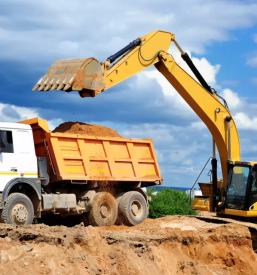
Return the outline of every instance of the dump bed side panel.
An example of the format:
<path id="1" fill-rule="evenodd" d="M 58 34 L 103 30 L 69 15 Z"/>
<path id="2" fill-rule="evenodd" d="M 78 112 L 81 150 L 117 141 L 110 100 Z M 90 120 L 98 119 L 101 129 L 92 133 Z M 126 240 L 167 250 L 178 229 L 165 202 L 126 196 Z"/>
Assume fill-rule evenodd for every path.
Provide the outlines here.
<path id="1" fill-rule="evenodd" d="M 138 181 L 153 181 L 158 180 L 161 178 L 159 169 L 154 152 L 152 142 L 149 140 L 138 140 L 107 138 L 99 138 L 77 135 L 55 134 L 50 135 L 51 149 L 58 175 L 64 180 L 72 179 L 83 180 L 93 180 Z"/>
<path id="2" fill-rule="evenodd" d="M 82 135 L 59 133 L 51 133 L 48 128 L 47 121 L 36 118 L 20 122 L 31 125 L 33 132 L 36 154 L 39 157 L 46 157 L 47 161 L 49 175 L 53 181 L 70 180 L 77 181 L 75 180 L 120 181 L 130 181 L 153 182 L 158 181 L 162 179 L 154 150 L 152 141 L 143 139 L 106 138 L 92 137 Z"/>

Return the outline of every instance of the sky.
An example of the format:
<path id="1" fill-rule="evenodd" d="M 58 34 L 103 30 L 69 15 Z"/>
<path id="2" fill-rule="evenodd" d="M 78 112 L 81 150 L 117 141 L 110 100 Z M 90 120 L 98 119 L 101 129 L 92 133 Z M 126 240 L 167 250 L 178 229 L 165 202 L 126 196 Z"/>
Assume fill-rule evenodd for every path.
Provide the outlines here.
<path id="1" fill-rule="evenodd" d="M 0 0 L 0 121 L 14 122 L 35 117 L 47 119 L 51 130 L 64 121 L 78 121 L 108 126 L 118 131 L 122 136 L 132 138 L 152 138 L 165 186 L 191 187 L 199 174 L 208 158 L 212 156 L 212 138 L 206 127 L 175 90 L 153 66 L 119 84 L 95 98 L 80 98 L 77 93 L 52 92 L 48 93 L 32 92 L 32 88 L 53 62 L 61 58 L 94 57 L 102 62 L 133 40 L 144 35 L 153 30 L 162 30 L 174 33 L 181 47 L 192 57 L 193 61 L 208 83 L 213 87 L 226 99 L 239 131 L 242 161 L 257 161 L 257 12 L 257 0 L 150 0 L 110 1 L 56 0 Z M 169 49 L 179 65 L 190 73 L 174 46 Z M 208 181 L 209 165 L 204 172 L 200 182 Z"/>

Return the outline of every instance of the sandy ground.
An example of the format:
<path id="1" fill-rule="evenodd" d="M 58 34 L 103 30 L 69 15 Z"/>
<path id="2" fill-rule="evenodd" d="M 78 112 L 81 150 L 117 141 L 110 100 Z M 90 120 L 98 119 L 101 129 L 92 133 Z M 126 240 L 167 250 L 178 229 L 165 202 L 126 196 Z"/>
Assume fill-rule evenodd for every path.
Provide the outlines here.
<path id="1" fill-rule="evenodd" d="M 135 227 L 116 226 L 104 227 L 97 227 L 78 225 L 71 228 L 63 226 L 47 226 L 42 224 L 20 227 L 0 224 L 0 275 L 29 274 L 63 274 L 113 274 L 136 274 L 164 274 L 201 274 L 205 275 L 214 274 L 257 274 L 257 266 L 256 255 L 253 251 L 251 237 L 248 228 L 237 224 L 217 224 L 205 222 L 192 217 L 185 217 L 172 216 L 153 220 L 149 219 Z"/>

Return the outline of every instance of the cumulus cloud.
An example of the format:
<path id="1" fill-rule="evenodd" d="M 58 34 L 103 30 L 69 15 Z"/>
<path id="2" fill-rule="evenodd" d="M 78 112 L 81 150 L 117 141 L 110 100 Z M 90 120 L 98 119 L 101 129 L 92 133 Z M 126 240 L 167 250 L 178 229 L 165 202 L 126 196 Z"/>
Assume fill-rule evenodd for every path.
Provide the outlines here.
<path id="1" fill-rule="evenodd" d="M 15 122 L 32 118 L 37 117 L 38 115 L 37 111 L 34 109 L 32 109 L 24 107 L 20 107 L 13 105 L 0 103 L 0 121 L 7 122 Z"/>
<path id="2" fill-rule="evenodd" d="M 38 118 L 42 118 L 39 114 L 38 110 L 31 108 L 22 107 L 8 104 L 0 103 L 0 121 L 5 122 L 16 122 L 25 120 L 38 117 Z M 64 120 L 56 118 L 58 119 L 48 120 L 48 125 L 50 130 L 52 130 L 56 127 L 61 123 L 64 122 L 62 121 Z"/>
<path id="3" fill-rule="evenodd" d="M 230 89 L 223 89 L 222 91 L 222 95 L 227 102 L 229 106 L 229 108 L 234 109 L 239 107 L 242 103 L 242 98 L 240 99 L 237 93 L 234 92 Z"/>
<path id="4" fill-rule="evenodd" d="M 210 1 L 196 0 L 192 6 L 192 0 L 184 0 L 179 2 L 174 0 L 161 0 L 157 2 L 153 0 L 147 1 L 138 1 L 132 0 L 128 2 L 113 0 L 108 1 L 108 5 L 103 1 L 73 1 L 71 6 L 70 1 L 56 0 L 35 1 L 27 0 L 8 0 L 1 3 L 0 19 L 1 24 L 0 31 L 0 59 L 12 59 L 39 63 L 57 58 L 89 56 L 93 55 L 101 59 L 111 54 L 125 45 L 131 40 L 143 35 L 152 30 L 159 29 L 170 31 L 177 34 L 177 39 L 183 46 L 195 53 L 202 53 L 207 45 L 214 41 L 226 41 L 232 38 L 231 30 L 253 26 L 257 21 L 256 15 L 257 9 L 257 4 L 251 1 L 243 1 L 216 0 Z"/>
<path id="5" fill-rule="evenodd" d="M 256 131 L 257 129 L 257 117 L 250 118 L 246 113 L 241 112 L 234 114 L 234 118 L 238 129 L 248 130 L 252 130 Z"/>
<path id="6" fill-rule="evenodd" d="M 197 122 L 192 122 L 191 125 L 192 128 L 197 130 L 201 130 L 206 128 L 206 125 L 201 121 L 195 121 Z"/>

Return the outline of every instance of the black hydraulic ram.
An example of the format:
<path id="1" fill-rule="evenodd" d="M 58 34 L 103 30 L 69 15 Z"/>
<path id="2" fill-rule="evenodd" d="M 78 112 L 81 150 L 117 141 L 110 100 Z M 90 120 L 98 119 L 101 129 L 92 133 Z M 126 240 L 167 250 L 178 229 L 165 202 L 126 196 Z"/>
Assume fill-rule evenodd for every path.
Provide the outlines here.
<path id="1" fill-rule="evenodd" d="M 213 92 L 211 88 L 207 83 L 203 77 L 195 66 L 193 62 L 189 56 L 188 54 L 183 51 L 175 40 L 173 40 L 174 43 L 180 52 L 183 59 L 187 64 L 196 77 L 200 83 L 206 90 L 212 94 L 213 94 Z"/>
<path id="2" fill-rule="evenodd" d="M 107 60 L 111 63 L 112 63 L 118 58 L 122 55 L 124 54 L 135 47 L 140 45 L 141 43 L 141 38 L 140 40 L 139 38 L 135 40 L 130 43 L 125 47 L 116 53 L 107 58 Z"/>

